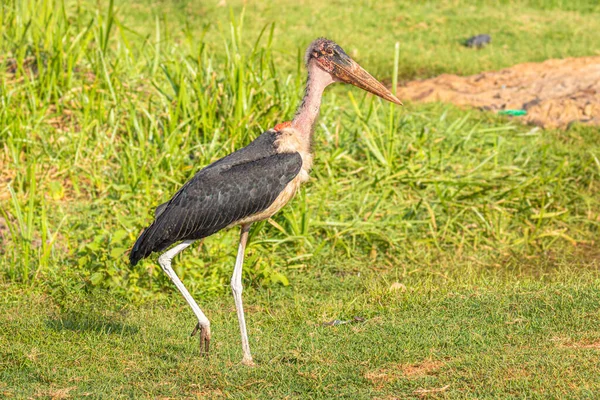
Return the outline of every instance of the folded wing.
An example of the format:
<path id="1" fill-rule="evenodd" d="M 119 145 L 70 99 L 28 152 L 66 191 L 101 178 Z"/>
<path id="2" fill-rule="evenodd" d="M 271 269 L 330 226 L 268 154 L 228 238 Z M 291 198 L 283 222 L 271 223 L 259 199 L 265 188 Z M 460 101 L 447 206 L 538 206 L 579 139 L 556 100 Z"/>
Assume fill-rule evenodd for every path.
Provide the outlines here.
<path id="1" fill-rule="evenodd" d="M 278 153 L 262 158 L 233 165 L 214 164 L 200 171 L 176 193 L 170 201 L 158 207 L 155 214 L 155 221 L 140 235 L 130 254 L 130 261 L 132 265 L 156 251 L 161 251 L 181 240 L 199 239 L 210 235 L 236 222 L 265 210 L 271 205 L 283 190 L 300 171 L 302 164 L 301 156 L 297 153 Z"/>

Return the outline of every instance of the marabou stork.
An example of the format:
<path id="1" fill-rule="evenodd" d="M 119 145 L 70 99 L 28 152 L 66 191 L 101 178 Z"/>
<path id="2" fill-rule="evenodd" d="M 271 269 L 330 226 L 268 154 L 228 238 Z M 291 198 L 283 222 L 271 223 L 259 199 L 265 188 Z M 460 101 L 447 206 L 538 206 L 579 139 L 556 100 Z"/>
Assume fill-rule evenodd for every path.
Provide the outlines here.
<path id="1" fill-rule="evenodd" d="M 308 73 L 305 95 L 292 121 L 281 123 L 263 133 L 248 145 L 200 170 L 167 202 L 156 208 L 154 222 L 141 233 L 130 253 L 130 261 L 132 266 L 153 252 L 162 252 L 174 243 L 181 242 L 164 253 L 158 259 L 159 264 L 182 294 L 199 321 L 192 333 L 200 332 L 200 347 L 202 355 L 208 354 L 210 338 L 210 322 L 171 267 L 172 258 L 197 240 L 213 234 L 225 228 L 237 225 L 241 226 L 241 235 L 231 283 L 241 334 L 243 357 L 242 364 L 253 365 L 247 334 L 242 301 L 242 266 L 249 229 L 252 223 L 269 218 L 294 197 L 300 185 L 308 180 L 312 163 L 311 144 L 315 121 L 318 116 L 323 92 L 328 85 L 337 82 L 349 83 L 397 104 L 403 105 L 390 91 L 355 62 L 333 41 L 320 37 L 312 42 L 306 52 L 305 60 Z"/>

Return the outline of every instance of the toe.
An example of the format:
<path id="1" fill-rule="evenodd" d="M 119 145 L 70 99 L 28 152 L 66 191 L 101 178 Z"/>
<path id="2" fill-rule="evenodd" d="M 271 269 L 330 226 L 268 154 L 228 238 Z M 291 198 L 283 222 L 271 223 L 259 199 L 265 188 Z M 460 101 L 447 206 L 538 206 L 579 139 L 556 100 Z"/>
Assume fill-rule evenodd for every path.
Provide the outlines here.
<path id="1" fill-rule="evenodd" d="M 246 366 L 253 367 L 257 366 L 256 365 L 252 359 L 253 358 L 248 358 L 244 357 L 242 361 L 242 364 Z"/>
<path id="2" fill-rule="evenodd" d="M 197 324 L 193 330 L 191 334 L 191 336 L 195 336 L 199 329 L 200 330 L 201 330 L 201 326 L 200 323 L 197 323 Z"/>

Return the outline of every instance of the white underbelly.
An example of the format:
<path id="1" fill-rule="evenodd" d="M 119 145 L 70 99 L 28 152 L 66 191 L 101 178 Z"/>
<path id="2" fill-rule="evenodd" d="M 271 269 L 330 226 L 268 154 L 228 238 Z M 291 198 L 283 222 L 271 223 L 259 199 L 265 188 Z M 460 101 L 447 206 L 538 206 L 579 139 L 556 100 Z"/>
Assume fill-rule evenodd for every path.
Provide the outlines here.
<path id="1" fill-rule="evenodd" d="M 231 225 L 241 225 L 256 222 L 270 218 L 288 203 L 296 194 L 302 183 L 308 181 L 308 173 L 303 168 L 298 175 L 291 181 L 287 185 L 270 206 L 266 209 L 260 212 L 240 220 Z"/>
<path id="2" fill-rule="evenodd" d="M 295 152 L 299 153 L 302 159 L 302 166 L 300 171 L 297 176 L 292 179 L 269 207 L 263 211 L 247 217 L 236 222 L 233 225 L 247 224 L 263 220 L 271 217 L 288 203 L 296 194 L 301 184 L 309 180 L 309 172 L 312 166 L 312 155 L 310 151 L 310 140 L 302 139 L 302 134 L 298 132 L 293 128 L 287 127 L 281 131 L 276 143 L 277 148 L 279 153 L 291 153 Z"/>

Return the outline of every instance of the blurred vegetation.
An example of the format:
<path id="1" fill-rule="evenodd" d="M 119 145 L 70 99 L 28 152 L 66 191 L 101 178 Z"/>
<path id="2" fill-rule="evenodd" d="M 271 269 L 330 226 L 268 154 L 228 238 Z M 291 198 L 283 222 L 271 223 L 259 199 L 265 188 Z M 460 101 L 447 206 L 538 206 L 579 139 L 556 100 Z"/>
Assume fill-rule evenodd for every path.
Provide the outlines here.
<path id="1" fill-rule="evenodd" d="M 442 73 L 473 74 L 488 70 L 496 70 L 524 62 L 537 62 L 552 58 L 600 55 L 600 45 L 596 33 L 600 28 L 600 3 L 595 0 L 503 0 L 493 1 L 471 0 L 447 0 L 421 1 L 399 0 L 388 1 L 360 0 L 355 1 L 285 0 L 266 2 L 248 2 L 243 0 L 189 1 L 167 0 L 139 0 L 133 1 L 114 0 L 120 8 L 123 22 L 140 34 L 154 36 L 156 18 L 166 26 L 169 37 L 178 40 L 183 24 L 187 31 L 198 37 L 204 24 L 210 23 L 212 28 L 206 32 L 206 44 L 215 50 L 217 56 L 224 54 L 220 32 L 229 30 L 227 22 L 231 13 L 238 15 L 245 14 L 244 31 L 251 36 L 240 45 L 247 50 L 254 44 L 254 35 L 266 25 L 275 23 L 275 39 L 271 46 L 278 55 L 276 64 L 286 72 L 295 73 L 297 52 L 302 52 L 315 37 L 324 36 L 339 42 L 350 55 L 369 68 L 370 72 L 383 78 L 391 78 L 394 45 L 397 41 L 401 47 L 400 79 L 427 78 Z M 465 39 L 481 33 L 491 34 L 493 45 L 478 52 L 461 46 Z"/>
<path id="2" fill-rule="evenodd" d="M 598 55 L 599 7 L 596 1 L 357 1 L 254 2 L 228 1 L 15 0 L 0 2 L 0 355 L 0 397 L 215 398 L 417 398 L 593 397 L 600 387 L 596 368 L 600 336 L 598 248 L 600 151 L 597 128 L 574 126 L 566 131 L 546 131 L 490 114 L 441 104 L 394 106 L 342 84 L 327 90 L 315 136 L 315 166 L 311 180 L 293 202 L 271 220 L 253 226 L 244 270 L 245 300 L 251 345 L 259 366 L 251 370 L 240 366 L 239 332 L 231 299 L 225 295 L 237 248 L 238 229 L 218 233 L 187 250 L 175 262 L 175 269 L 212 321 L 214 358 L 197 358 L 197 341 L 186 339 L 194 324 L 191 312 L 152 258 L 131 269 L 126 254 L 140 231 L 152 221 L 153 211 L 200 168 L 242 146 L 276 123 L 290 119 L 302 95 L 305 76 L 302 57 L 305 46 L 318 35 L 332 37 L 366 68 L 387 82 L 448 72 L 465 74 L 554 57 Z M 465 37 L 484 32 L 493 35 L 492 45 L 477 52 L 460 46 Z M 336 319 L 351 322 L 338 326 L 323 326 Z"/>
<path id="3" fill-rule="evenodd" d="M 154 19 L 154 33 L 144 36 L 124 23 L 126 6 L 95 7 L 86 3 L 32 0 L 3 4 L 1 17 L 3 66 L 1 73 L 2 221 L 2 279 L 51 289 L 106 287 L 136 299 L 171 287 L 152 259 L 130 270 L 125 255 L 141 229 L 151 221 L 153 208 L 166 200 L 201 167 L 248 143 L 264 130 L 292 116 L 303 89 L 304 77 L 300 47 L 296 53 L 294 72 L 281 72 L 278 61 L 283 56 L 273 50 L 276 24 L 248 33 L 243 30 L 243 14 L 231 17 L 227 25 L 206 25 L 200 30 L 186 26 L 179 32 L 170 32 L 163 17 Z M 327 92 L 316 134 L 314 179 L 288 208 L 271 220 L 254 226 L 246 270 L 248 279 L 255 284 L 289 284 L 285 271 L 304 267 L 313 259 L 370 255 L 372 260 L 393 265 L 422 248 L 426 253 L 478 254 L 533 254 L 560 246 L 591 245 L 599 231 L 597 130 L 577 128 L 565 132 L 543 131 L 522 126 L 492 116 L 441 105 L 394 107 L 352 88 L 343 87 Z M 234 230 L 204 240 L 177 263 L 177 271 L 196 294 L 217 293 L 226 287 L 238 232 Z M 406 63 L 402 57 L 396 70 Z"/>

